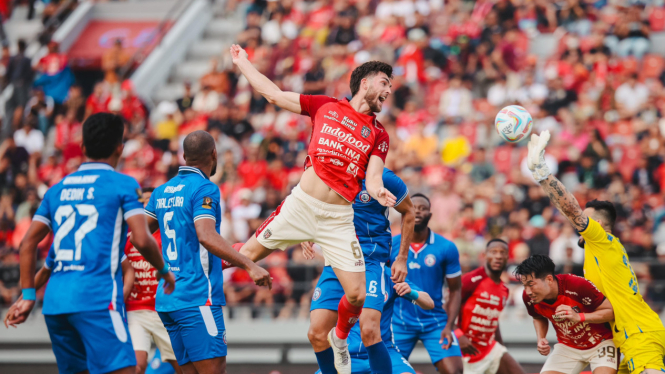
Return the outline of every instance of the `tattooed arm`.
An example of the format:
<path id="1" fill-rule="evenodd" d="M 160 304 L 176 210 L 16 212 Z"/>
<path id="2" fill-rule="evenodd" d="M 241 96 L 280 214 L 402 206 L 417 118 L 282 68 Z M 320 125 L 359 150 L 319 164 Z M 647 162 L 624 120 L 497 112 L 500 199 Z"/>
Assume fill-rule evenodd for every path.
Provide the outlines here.
<path id="1" fill-rule="evenodd" d="M 541 181 L 540 184 L 549 197 L 551 201 L 555 206 L 571 223 L 576 230 L 583 231 L 587 226 L 589 221 L 573 194 L 566 190 L 564 186 L 557 178 L 550 174 L 547 178 Z"/>

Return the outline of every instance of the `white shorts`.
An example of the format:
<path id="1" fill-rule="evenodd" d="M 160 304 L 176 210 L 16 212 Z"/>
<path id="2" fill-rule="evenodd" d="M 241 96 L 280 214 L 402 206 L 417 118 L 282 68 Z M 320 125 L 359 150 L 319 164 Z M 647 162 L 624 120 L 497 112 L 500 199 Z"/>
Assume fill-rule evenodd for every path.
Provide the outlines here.
<path id="1" fill-rule="evenodd" d="M 150 352 L 151 344 L 151 337 L 161 354 L 161 358 L 163 362 L 176 359 L 171 343 L 169 335 L 160 318 L 157 312 L 149 310 L 137 310 L 127 312 L 128 327 L 133 345 L 134 351 L 141 351 Z"/>
<path id="2" fill-rule="evenodd" d="M 499 368 L 501 360 L 504 354 L 507 353 L 507 349 L 497 341 L 492 349 L 482 360 L 473 363 L 469 363 L 470 357 L 464 357 L 464 374 L 496 374 Z"/>
<path id="3" fill-rule="evenodd" d="M 567 374 L 579 374 L 589 364 L 593 372 L 598 367 L 605 367 L 618 368 L 618 353 L 612 340 L 607 340 L 595 347 L 587 350 L 578 350 L 559 343 L 555 345 L 540 373 L 550 371 L 555 371 Z"/>
<path id="4" fill-rule="evenodd" d="M 356 236 L 354 224 L 354 212 L 351 205 L 335 205 L 322 202 L 307 194 L 298 185 L 293 188 L 292 192 L 261 226 L 256 233 L 257 240 L 266 248 L 284 250 L 289 247 L 305 241 L 311 241 L 318 244 L 322 249 L 326 264 L 338 269 L 351 272 L 365 272 L 364 257 Z"/>

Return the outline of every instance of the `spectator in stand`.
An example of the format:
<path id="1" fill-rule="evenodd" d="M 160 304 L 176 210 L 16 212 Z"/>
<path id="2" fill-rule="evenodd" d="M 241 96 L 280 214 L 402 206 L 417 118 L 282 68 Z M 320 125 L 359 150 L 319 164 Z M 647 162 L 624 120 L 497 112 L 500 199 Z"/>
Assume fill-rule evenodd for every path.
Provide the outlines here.
<path id="1" fill-rule="evenodd" d="M 551 243 L 549 252 L 549 256 L 557 266 L 562 265 L 567 261 L 570 260 L 575 263 L 584 263 L 584 250 L 578 244 L 579 236 L 575 234 L 572 226 L 565 223 L 561 225 L 560 233 Z M 572 254 L 567 253 L 568 248 L 572 248 Z"/>
<path id="2" fill-rule="evenodd" d="M 34 113 L 30 113 L 24 120 L 21 128 L 14 132 L 14 140 L 17 146 L 25 148 L 30 155 L 35 155 L 38 157 L 44 147 L 44 134 L 36 128 L 38 125 L 38 118 Z"/>
<path id="3" fill-rule="evenodd" d="M 304 77 L 303 94 L 314 95 L 321 95 L 325 94 L 326 87 L 328 86 L 328 82 L 325 81 L 325 71 L 322 66 L 321 60 L 316 60 L 316 61 L 310 70 L 308 70 Z"/>
<path id="4" fill-rule="evenodd" d="M 98 82 L 100 83 L 95 84 L 92 94 L 88 97 L 86 101 L 85 112 L 85 118 L 93 114 L 104 112 L 108 110 L 108 106 L 111 100 L 111 96 L 103 82 Z"/>
<path id="5" fill-rule="evenodd" d="M 529 246 L 530 256 L 536 255 L 540 255 L 549 256 L 550 246 L 550 241 L 545 235 L 544 231 L 546 224 L 546 220 L 540 215 L 535 215 L 529 220 L 529 224 L 533 229 L 533 236 L 525 242 Z"/>
<path id="6" fill-rule="evenodd" d="M 439 114 L 449 123 L 458 123 L 467 117 L 471 115 L 473 109 L 471 92 L 462 85 L 462 80 L 460 76 L 454 76 L 449 83 L 449 88 L 445 90 L 440 100 L 439 107 Z"/>
<path id="7" fill-rule="evenodd" d="M 474 152 L 473 157 L 473 167 L 471 171 L 470 176 L 475 183 L 480 183 L 494 176 L 495 172 L 495 169 L 492 163 L 488 162 L 486 158 L 486 152 L 484 148 L 480 147 Z"/>
<path id="8" fill-rule="evenodd" d="M 188 109 L 192 107 L 193 102 L 194 98 L 191 91 L 191 82 L 185 81 L 183 84 L 184 89 L 184 93 L 182 97 L 176 100 L 176 104 L 177 104 L 180 112 L 183 113 Z"/>
<path id="9" fill-rule="evenodd" d="M 15 55 L 10 58 L 5 75 L 4 80 L 3 88 L 10 84 L 13 86 L 12 94 L 5 104 L 5 119 L 3 122 L 3 128 L 2 135 L 6 136 L 13 130 L 14 126 L 18 126 L 23 113 L 23 109 L 27 104 L 34 77 L 34 73 L 31 64 L 31 60 L 24 54 L 27 48 L 27 44 L 25 40 L 19 39 L 17 43 L 18 51 Z"/>
<path id="10" fill-rule="evenodd" d="M 233 219 L 234 235 L 237 241 L 245 242 L 258 225 L 252 224 L 259 217 L 261 210 L 260 205 L 252 202 L 252 190 L 245 188 L 238 191 L 237 195 L 239 200 L 239 204 L 231 209 L 231 215 Z"/>
<path id="11" fill-rule="evenodd" d="M 74 76 L 68 65 L 68 60 L 65 54 L 59 52 L 59 47 L 58 43 L 50 42 L 48 48 L 49 53 L 40 60 L 37 66 L 37 70 L 39 74 L 37 78 L 34 82 L 34 87 L 42 87 L 44 94 L 54 99 L 56 105 L 61 105 L 66 99 L 70 88 L 74 82 Z"/>
<path id="12" fill-rule="evenodd" d="M 649 21 L 644 16 L 644 6 L 639 4 L 635 4 L 630 6 L 626 12 L 622 12 L 619 20 L 614 28 L 614 34 L 606 39 L 606 43 L 608 43 L 610 48 L 621 57 L 633 56 L 640 60 L 648 52 L 650 45 L 649 37 L 650 33 Z"/>
<path id="13" fill-rule="evenodd" d="M 121 77 L 119 75 L 121 70 L 129 61 L 131 57 L 128 52 L 124 48 L 122 38 L 115 39 L 111 48 L 104 52 L 101 63 L 104 74 L 104 82 L 111 85 L 118 84 Z"/>
<path id="14" fill-rule="evenodd" d="M 623 84 L 622 84 L 616 89 L 615 96 L 615 101 L 620 115 L 624 118 L 628 118 L 634 116 L 643 109 L 649 98 L 649 88 L 644 84 L 639 82 L 637 73 L 633 73 L 628 76 Z"/>
<path id="15" fill-rule="evenodd" d="M 26 105 L 25 113 L 35 115 L 38 120 L 38 129 L 44 134 L 46 135 L 51 126 L 51 122 L 54 111 L 55 102 L 50 96 L 46 96 L 43 90 L 39 89 L 35 89 L 31 98 Z"/>
<path id="16" fill-rule="evenodd" d="M 220 97 L 218 93 L 212 89 L 212 86 L 204 85 L 198 93 L 194 97 L 192 104 L 191 109 L 197 112 L 205 113 L 209 113 L 215 110 L 220 104 Z"/>

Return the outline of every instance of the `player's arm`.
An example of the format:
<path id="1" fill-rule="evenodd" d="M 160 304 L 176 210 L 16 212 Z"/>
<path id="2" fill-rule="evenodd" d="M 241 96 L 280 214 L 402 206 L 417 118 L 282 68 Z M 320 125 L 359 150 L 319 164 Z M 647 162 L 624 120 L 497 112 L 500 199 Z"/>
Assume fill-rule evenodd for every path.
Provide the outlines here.
<path id="1" fill-rule="evenodd" d="M 532 133 L 531 139 L 528 144 L 527 164 L 534 178 L 542 187 L 549 197 L 551 201 L 555 206 L 571 223 L 578 231 L 586 230 L 589 219 L 584 213 L 577 200 L 564 186 L 557 178 L 553 176 L 545 162 L 545 148 L 550 137 L 549 131 L 543 131 L 540 136 Z"/>
<path id="2" fill-rule="evenodd" d="M 264 75 L 257 70 L 248 59 L 248 54 L 241 46 L 233 44 L 230 49 L 233 62 L 248 81 L 252 88 L 258 92 L 270 103 L 287 110 L 301 115 L 300 94 L 292 92 L 284 92 L 274 83 Z"/>
<path id="3" fill-rule="evenodd" d="M 533 321 L 537 337 L 537 349 L 540 354 L 546 356 L 550 353 L 551 348 L 548 341 L 546 337 L 548 331 L 549 323 L 548 319 L 542 318 L 534 318 Z"/>
<path id="4" fill-rule="evenodd" d="M 157 277 L 165 280 L 164 290 L 166 294 L 172 293 L 175 286 L 175 278 L 172 272 L 168 271 L 168 265 L 164 262 L 161 251 L 157 243 L 149 231 L 146 219 L 144 214 L 136 214 L 125 219 L 131 231 L 131 242 L 139 252 L 157 271 Z"/>
<path id="5" fill-rule="evenodd" d="M 418 290 L 411 288 L 411 285 L 407 282 L 401 282 L 394 285 L 395 292 L 401 297 L 405 298 L 411 301 L 413 304 L 418 306 L 425 310 L 432 310 L 435 306 L 434 302 L 430 295 L 426 292 Z"/>
<path id="6" fill-rule="evenodd" d="M 127 300 L 130 294 L 134 284 L 135 278 L 135 270 L 129 261 L 126 257 L 121 263 L 122 270 L 123 276 L 123 292 L 124 300 Z"/>
<path id="7" fill-rule="evenodd" d="M 503 345 L 502 335 L 501 334 L 500 330 L 500 326 L 497 326 L 497 328 L 495 332 L 494 340 L 498 342 L 498 343 Z"/>
<path id="8" fill-rule="evenodd" d="M 250 259 L 233 249 L 230 243 L 228 242 L 217 233 L 215 226 L 215 221 L 212 219 L 198 219 L 194 222 L 199 242 L 212 254 L 242 269 L 246 270 L 257 285 L 262 286 L 268 286 L 270 289 L 272 285 L 272 279 L 267 271 L 250 260 Z"/>
<path id="9" fill-rule="evenodd" d="M 366 188 L 371 197 L 378 201 L 382 206 L 393 207 L 396 201 L 396 199 L 394 195 L 384 187 L 383 178 L 384 160 L 379 156 L 371 154 L 366 173 Z"/>
<path id="10" fill-rule="evenodd" d="M 448 316 L 448 322 L 442 333 L 440 342 L 443 346 L 444 349 L 448 349 L 452 343 L 452 339 L 454 324 L 459 314 L 461 303 L 461 276 L 446 278 L 449 290 L 449 298 L 446 304 L 446 312 Z M 447 338 L 447 342 L 444 345 L 444 338 Z"/>
<path id="11" fill-rule="evenodd" d="M 613 308 L 608 298 L 605 298 L 601 305 L 594 311 L 589 313 L 578 313 L 569 306 L 565 305 L 561 305 L 556 309 L 555 314 L 558 318 L 565 319 L 578 323 L 582 322 L 593 323 L 604 323 L 613 321 L 615 318 Z"/>
<path id="12" fill-rule="evenodd" d="M 411 243 L 415 224 L 415 212 L 410 198 L 408 195 L 394 208 L 402 215 L 401 226 L 401 238 L 399 252 L 396 257 L 391 266 L 392 275 L 391 280 L 396 283 L 404 282 L 407 274 L 407 264 L 409 247 Z"/>

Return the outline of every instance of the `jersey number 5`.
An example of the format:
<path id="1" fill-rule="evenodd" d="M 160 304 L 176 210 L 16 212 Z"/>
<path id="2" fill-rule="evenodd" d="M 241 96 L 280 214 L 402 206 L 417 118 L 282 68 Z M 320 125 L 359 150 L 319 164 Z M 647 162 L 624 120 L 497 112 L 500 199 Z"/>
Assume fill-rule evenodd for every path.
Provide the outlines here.
<path id="1" fill-rule="evenodd" d="M 56 254 L 55 261 L 77 261 L 81 259 L 82 242 L 86 235 L 97 227 L 98 213 L 94 205 L 86 204 L 77 204 L 75 212 L 73 205 L 65 205 L 59 206 L 55 213 L 55 221 L 60 225 L 58 230 L 54 236 L 54 250 Z M 75 250 L 71 249 L 61 249 L 61 242 L 70 232 L 74 228 L 76 219 L 76 211 L 81 215 L 88 218 L 79 228 L 74 234 Z"/>
<path id="2" fill-rule="evenodd" d="M 172 219 L 174 214 L 173 210 L 164 214 L 164 232 L 170 240 L 167 249 L 167 256 L 170 261 L 175 261 L 178 257 L 176 239 L 176 234 L 175 230 L 174 230 L 169 227 L 169 223 Z"/>

